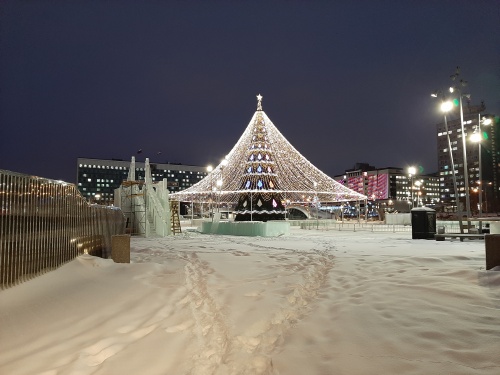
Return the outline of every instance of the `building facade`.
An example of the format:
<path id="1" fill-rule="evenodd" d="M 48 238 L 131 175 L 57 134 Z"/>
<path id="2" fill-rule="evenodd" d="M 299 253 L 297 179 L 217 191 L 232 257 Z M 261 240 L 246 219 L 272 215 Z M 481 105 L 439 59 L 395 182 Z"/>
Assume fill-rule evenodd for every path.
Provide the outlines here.
<path id="1" fill-rule="evenodd" d="M 405 169 L 396 167 L 377 168 L 365 163 L 357 163 L 352 169 L 346 170 L 343 175 L 339 175 L 334 177 L 337 181 L 358 192 L 367 196 L 372 201 L 395 207 L 398 212 L 408 212 L 412 207 L 423 206 L 435 206 L 439 201 L 439 179 L 437 175 L 420 175 L 410 176 Z"/>
<path id="2" fill-rule="evenodd" d="M 498 142 L 498 121 L 495 121 L 495 116 L 486 113 L 484 103 L 478 106 L 463 105 L 464 132 L 466 137 L 465 158 L 463 145 L 462 130 L 459 107 L 455 107 L 452 111 L 447 114 L 447 125 L 444 121 L 436 125 L 437 141 L 438 168 L 440 188 L 440 199 L 446 210 L 452 212 L 457 211 L 452 165 L 450 155 L 451 150 L 455 171 L 456 181 L 461 210 L 465 212 L 466 193 L 465 172 L 465 159 L 467 161 L 467 170 L 471 213 L 477 214 L 480 208 L 484 212 L 495 212 L 499 209 L 498 205 L 500 174 L 500 164 Z M 481 142 L 471 142 L 471 136 L 475 134 Z M 481 200 L 478 195 L 482 192 Z M 479 201 L 483 202 L 479 208 Z"/>
<path id="3" fill-rule="evenodd" d="M 108 204 L 112 204 L 114 200 L 114 190 L 121 186 L 121 182 L 127 179 L 130 166 L 130 161 L 83 158 L 77 158 L 77 182 L 78 188 L 83 196 L 93 203 Z M 170 164 L 154 163 L 150 162 L 152 177 L 153 181 L 161 181 L 166 177 L 169 193 L 177 192 L 185 189 L 193 185 L 198 182 L 206 176 L 207 172 L 205 167 L 184 165 L 180 164 Z M 136 180 L 144 180 L 144 175 L 145 167 L 144 162 L 136 162 Z"/>

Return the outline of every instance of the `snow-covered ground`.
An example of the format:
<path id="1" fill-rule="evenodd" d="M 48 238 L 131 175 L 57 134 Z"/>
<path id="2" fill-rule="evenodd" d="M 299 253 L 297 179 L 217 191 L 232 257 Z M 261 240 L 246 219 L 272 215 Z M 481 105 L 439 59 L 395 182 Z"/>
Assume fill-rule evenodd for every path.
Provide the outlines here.
<path id="1" fill-rule="evenodd" d="M 156 239 L 132 238 L 132 264 L 116 264 L 110 261 L 84 255 L 54 271 L 0 293 L 0 374 L 86 375 L 143 374 L 286 374 L 349 374 L 500 374 L 500 271 L 485 271 L 484 241 L 455 241 L 411 240 L 411 233 L 327 232 L 293 229 L 290 236 L 275 238 L 257 238 L 203 235 L 191 232 L 175 237 Z"/>

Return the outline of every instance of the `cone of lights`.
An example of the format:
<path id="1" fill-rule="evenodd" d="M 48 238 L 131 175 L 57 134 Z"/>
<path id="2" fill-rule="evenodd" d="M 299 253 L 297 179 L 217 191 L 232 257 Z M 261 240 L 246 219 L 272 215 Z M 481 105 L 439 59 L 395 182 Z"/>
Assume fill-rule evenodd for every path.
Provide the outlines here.
<path id="1" fill-rule="evenodd" d="M 244 132 L 225 159 L 202 180 L 189 188 L 170 195 L 171 199 L 186 202 L 205 203 L 217 201 L 219 204 L 234 205 L 236 214 L 242 215 L 259 212 L 263 208 L 271 214 L 282 215 L 285 206 L 295 204 L 309 204 L 314 202 L 329 203 L 366 200 L 367 197 L 348 188 L 329 177 L 313 165 L 288 142 L 271 121 L 262 109 L 262 96 L 258 95 L 258 104 L 257 109 Z"/>

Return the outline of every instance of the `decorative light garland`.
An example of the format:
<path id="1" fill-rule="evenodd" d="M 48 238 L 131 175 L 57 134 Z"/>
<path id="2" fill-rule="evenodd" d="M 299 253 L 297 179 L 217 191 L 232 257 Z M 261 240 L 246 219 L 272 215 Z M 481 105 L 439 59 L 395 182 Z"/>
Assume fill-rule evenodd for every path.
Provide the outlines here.
<path id="1" fill-rule="evenodd" d="M 326 175 L 311 163 L 291 145 L 270 120 L 262 109 L 261 101 L 263 96 L 258 95 L 258 104 L 257 109 L 244 132 L 225 159 L 202 180 L 187 189 L 170 195 L 171 199 L 187 202 L 195 202 L 204 203 L 216 200 L 225 204 L 236 204 L 242 194 L 254 193 L 279 195 L 286 204 L 320 202 L 338 202 L 367 200 L 366 196 L 350 189 Z M 267 134 L 259 145 L 256 133 L 256 127 L 261 127 L 258 135 Z M 273 160 L 269 157 L 271 153 Z"/>

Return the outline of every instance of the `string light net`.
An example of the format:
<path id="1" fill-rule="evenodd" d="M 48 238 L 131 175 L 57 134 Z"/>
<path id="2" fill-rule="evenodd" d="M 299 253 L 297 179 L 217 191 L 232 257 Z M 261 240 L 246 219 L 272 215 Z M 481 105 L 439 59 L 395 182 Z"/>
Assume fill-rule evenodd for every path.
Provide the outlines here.
<path id="1" fill-rule="evenodd" d="M 239 213 L 255 211 L 255 207 L 242 207 L 242 197 L 257 195 L 267 198 L 266 201 L 277 202 L 276 213 L 280 213 L 285 205 L 320 202 L 329 203 L 366 200 L 367 197 L 348 188 L 326 175 L 312 164 L 290 144 L 271 121 L 262 109 L 261 101 L 262 96 L 258 95 L 258 104 L 257 109 L 244 132 L 225 159 L 202 180 L 189 188 L 179 192 L 171 194 L 171 199 L 187 202 L 195 202 L 199 203 L 218 202 L 219 204 L 234 205 Z"/>

